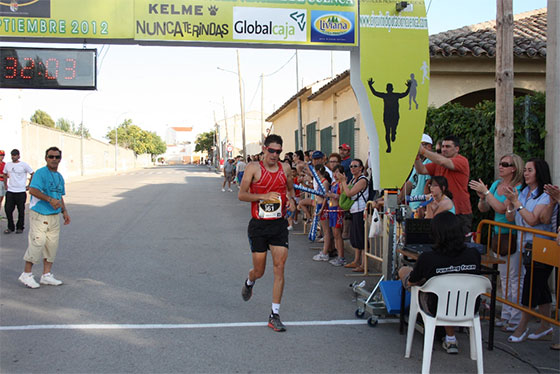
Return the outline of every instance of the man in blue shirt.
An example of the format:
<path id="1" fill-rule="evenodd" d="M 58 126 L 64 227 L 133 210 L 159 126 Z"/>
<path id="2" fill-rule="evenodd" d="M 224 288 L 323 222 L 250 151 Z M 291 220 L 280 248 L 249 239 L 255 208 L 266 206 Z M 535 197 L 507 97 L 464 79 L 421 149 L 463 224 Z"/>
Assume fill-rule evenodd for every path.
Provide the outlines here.
<path id="1" fill-rule="evenodd" d="M 63 214 L 65 226 L 71 222 L 63 198 L 65 194 L 64 177 L 57 171 L 61 158 L 61 150 L 56 147 L 52 147 L 46 150 L 45 158 L 47 165 L 36 171 L 29 187 L 29 192 L 31 196 L 30 205 L 30 229 L 28 239 L 28 247 L 23 258 L 25 262 L 24 272 L 19 276 L 19 281 L 29 288 L 39 288 L 40 286 L 35 280 L 32 273 L 32 266 L 38 263 L 43 257 L 43 273 L 40 279 L 40 284 L 57 286 L 63 283 L 52 275 L 51 270 L 58 247 L 59 242 L 60 224 L 59 213 Z"/>

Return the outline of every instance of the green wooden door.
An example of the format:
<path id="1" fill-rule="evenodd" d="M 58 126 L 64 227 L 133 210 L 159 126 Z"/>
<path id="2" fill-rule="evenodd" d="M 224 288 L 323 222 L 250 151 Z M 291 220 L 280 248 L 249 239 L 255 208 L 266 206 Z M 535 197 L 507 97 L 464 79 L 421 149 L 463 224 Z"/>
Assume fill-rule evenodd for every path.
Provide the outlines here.
<path id="1" fill-rule="evenodd" d="M 323 153 L 328 157 L 332 152 L 332 126 L 331 126 L 321 130 L 320 135 L 320 148 Z"/>
<path id="2" fill-rule="evenodd" d="M 307 150 L 317 150 L 316 145 L 316 122 L 312 122 L 306 126 L 306 142 Z"/>
<path id="3" fill-rule="evenodd" d="M 346 120 L 339 123 L 339 146 L 342 144 L 348 144 L 351 148 L 351 155 L 350 153 L 351 158 L 355 158 L 354 132 L 355 118 L 351 118 Z"/>
<path id="4" fill-rule="evenodd" d="M 295 151 L 300 150 L 299 141 L 299 130 L 295 130 Z"/>

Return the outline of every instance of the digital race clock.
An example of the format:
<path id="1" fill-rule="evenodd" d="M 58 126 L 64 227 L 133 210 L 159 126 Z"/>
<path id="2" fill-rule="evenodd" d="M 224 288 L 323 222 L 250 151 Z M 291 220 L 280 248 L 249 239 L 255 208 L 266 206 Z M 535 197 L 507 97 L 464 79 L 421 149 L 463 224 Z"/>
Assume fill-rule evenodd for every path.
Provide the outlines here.
<path id="1" fill-rule="evenodd" d="M 93 49 L 54 49 L 7 47 L 0 47 L 0 88 L 60 89 L 91 90 L 96 90 L 96 67 L 97 51 Z"/>

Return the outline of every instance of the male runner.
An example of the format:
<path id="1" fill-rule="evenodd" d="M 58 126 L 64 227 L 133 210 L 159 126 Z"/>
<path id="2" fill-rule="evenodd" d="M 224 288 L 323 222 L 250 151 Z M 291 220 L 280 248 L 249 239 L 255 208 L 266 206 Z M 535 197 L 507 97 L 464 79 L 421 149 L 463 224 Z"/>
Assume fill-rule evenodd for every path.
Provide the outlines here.
<path id="1" fill-rule="evenodd" d="M 255 281 L 263 276 L 265 271 L 267 251 L 270 250 L 273 262 L 274 281 L 273 286 L 272 309 L 267 326 L 278 332 L 287 330 L 279 318 L 279 311 L 284 285 L 284 268 L 288 253 L 288 223 L 285 218 L 287 202 L 291 211 L 295 209 L 294 191 L 290 165 L 279 162 L 283 142 L 280 136 L 272 134 L 265 138 L 263 149 L 264 156 L 262 161 L 250 163 L 246 166 L 238 196 L 239 200 L 251 202 L 251 219 L 248 226 L 248 236 L 252 254 L 253 268 L 249 271 L 249 275 L 242 288 L 242 299 L 248 301 L 251 297 Z"/>

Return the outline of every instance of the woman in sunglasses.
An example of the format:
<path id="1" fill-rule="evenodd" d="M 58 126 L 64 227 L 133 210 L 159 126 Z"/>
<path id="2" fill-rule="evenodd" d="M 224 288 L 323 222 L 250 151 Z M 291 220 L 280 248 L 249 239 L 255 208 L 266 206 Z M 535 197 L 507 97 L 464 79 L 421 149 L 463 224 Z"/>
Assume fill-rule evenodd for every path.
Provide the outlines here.
<path id="1" fill-rule="evenodd" d="M 506 215 L 507 219 L 515 219 L 515 225 L 545 231 L 554 231 L 552 220 L 557 214 L 558 206 L 545 191 L 544 186 L 551 183 L 550 168 L 545 160 L 532 158 L 525 165 L 523 174 L 524 180 L 521 192 L 511 187 L 506 187 L 505 194 L 508 200 Z M 519 252 L 523 251 L 523 263 L 525 270 L 521 301 L 521 305 L 532 308 L 538 308 L 539 313 L 546 316 L 550 316 L 552 299 L 548 279 L 553 270 L 552 266 L 532 260 L 533 234 L 526 232 L 518 239 Z M 549 339 L 552 334 L 553 330 L 548 321 L 542 318 L 539 328 L 534 332 L 529 334 L 528 324 L 532 317 L 528 312 L 522 312 L 521 320 L 512 335 L 507 338 L 510 343 L 519 343 L 526 339 L 533 340 Z"/>
<path id="2" fill-rule="evenodd" d="M 352 246 L 355 250 L 355 256 L 353 261 L 344 267 L 353 267 L 354 272 L 364 272 L 363 263 L 364 237 L 364 220 L 363 213 L 366 207 L 368 196 L 368 180 L 364 173 L 364 167 L 363 162 L 359 159 L 354 159 L 349 165 L 352 176 L 350 183 L 347 183 L 345 175 L 338 175 L 338 181 L 343 192 L 355 202 L 350 209 L 352 217 L 352 223 L 350 233 L 350 241 Z"/>
<path id="3" fill-rule="evenodd" d="M 524 163 L 521 157 L 515 154 L 508 154 L 501 158 L 499 164 L 499 179 L 494 182 L 489 189 L 480 179 L 478 181 L 470 180 L 469 187 L 475 191 L 479 197 L 478 209 L 482 212 L 494 211 L 494 221 L 509 224 L 515 224 L 514 220 L 510 221 L 506 218 L 506 207 L 509 202 L 505 196 L 506 188 L 511 187 L 520 192 L 523 179 L 523 169 Z M 501 281 L 502 297 L 514 303 L 518 301 L 518 290 L 522 289 L 523 284 L 520 280 L 519 267 L 521 256 L 520 251 L 516 251 L 516 231 L 505 228 L 495 226 L 491 242 L 491 248 L 506 262 L 498 265 Z M 501 319 L 496 325 L 501 326 L 504 331 L 514 331 L 521 319 L 521 311 L 505 304 L 502 306 Z"/>

